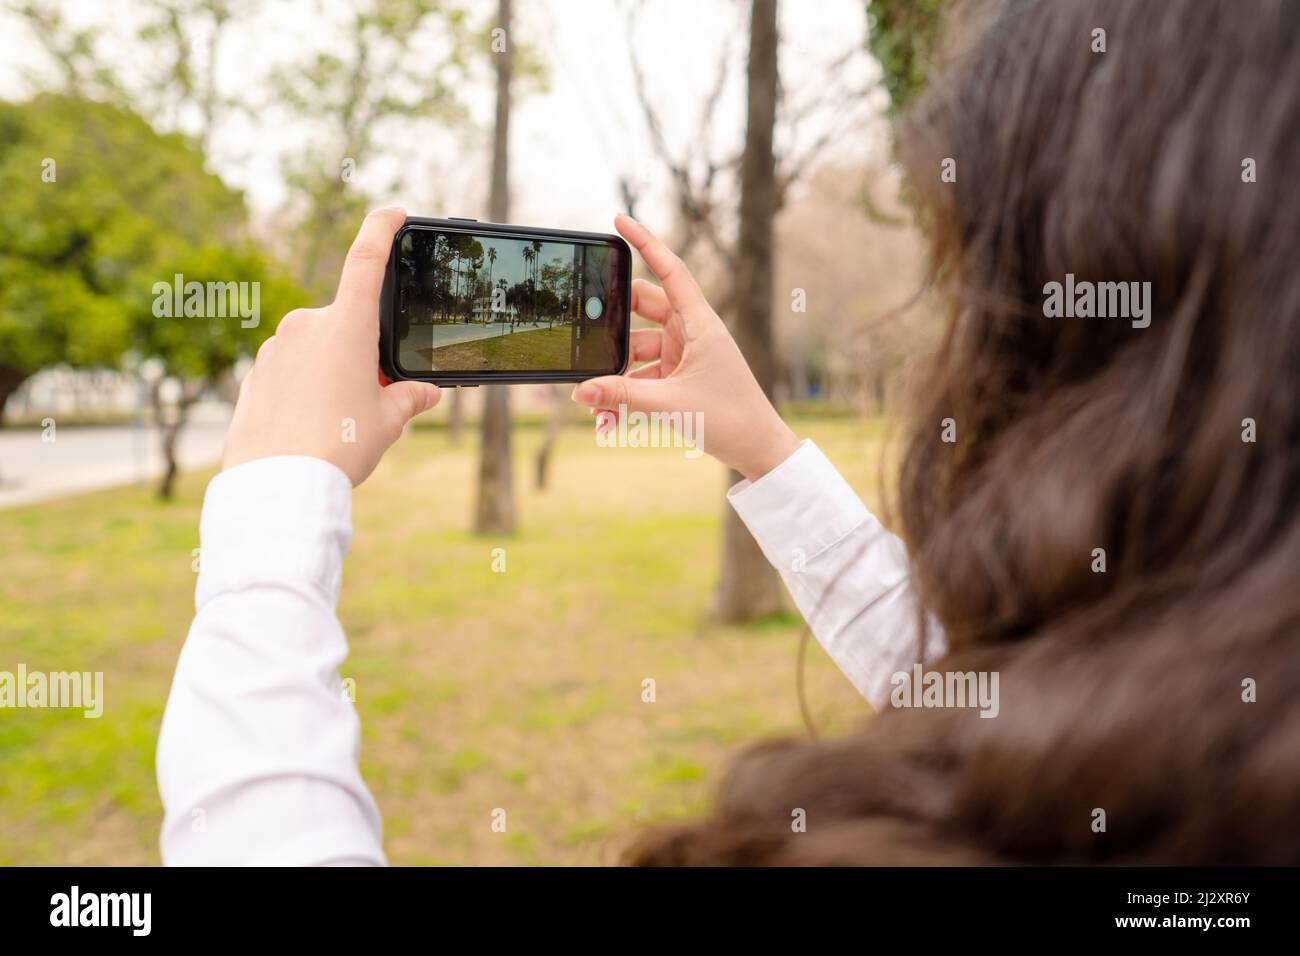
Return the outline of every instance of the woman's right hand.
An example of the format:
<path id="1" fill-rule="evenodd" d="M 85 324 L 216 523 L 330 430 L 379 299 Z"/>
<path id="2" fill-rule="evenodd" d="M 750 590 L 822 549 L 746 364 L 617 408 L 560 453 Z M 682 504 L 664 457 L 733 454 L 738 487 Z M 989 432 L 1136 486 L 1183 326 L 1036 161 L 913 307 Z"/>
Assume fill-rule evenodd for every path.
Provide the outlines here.
<path id="1" fill-rule="evenodd" d="M 783 422 L 757 382 L 729 331 L 704 297 L 696 281 L 679 258 L 637 221 L 621 214 L 614 219 L 617 230 L 640 254 L 662 286 L 638 279 L 632 283 L 632 311 L 662 327 L 631 331 L 631 361 L 645 363 L 622 375 L 600 377 L 583 382 L 573 390 L 572 400 L 604 414 L 606 427 L 613 422 L 607 413 L 658 412 L 700 413 L 703 450 L 751 480 L 758 479 L 789 457 L 799 446 L 799 439 Z"/>

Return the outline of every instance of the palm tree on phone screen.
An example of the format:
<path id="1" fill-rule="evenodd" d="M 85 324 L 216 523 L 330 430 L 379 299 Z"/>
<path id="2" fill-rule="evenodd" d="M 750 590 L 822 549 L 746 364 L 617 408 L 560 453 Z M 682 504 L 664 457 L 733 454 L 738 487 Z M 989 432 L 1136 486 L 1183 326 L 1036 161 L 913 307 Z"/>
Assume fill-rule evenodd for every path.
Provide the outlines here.
<path id="1" fill-rule="evenodd" d="M 540 253 L 542 248 L 543 243 L 539 240 L 533 240 L 531 244 L 533 252 L 533 277 L 531 285 L 532 295 L 532 321 L 535 326 L 539 320 L 537 300 L 537 291 L 539 272 L 541 261 Z"/>

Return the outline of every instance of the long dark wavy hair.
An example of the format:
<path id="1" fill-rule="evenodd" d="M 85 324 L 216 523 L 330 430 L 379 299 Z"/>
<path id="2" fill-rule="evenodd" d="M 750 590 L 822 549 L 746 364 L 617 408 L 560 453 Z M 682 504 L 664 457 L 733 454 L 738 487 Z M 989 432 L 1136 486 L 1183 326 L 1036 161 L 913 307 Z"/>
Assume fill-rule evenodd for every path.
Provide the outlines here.
<path id="1" fill-rule="evenodd" d="M 983 720 L 974 709 L 887 709 L 847 739 L 767 743 L 743 755 L 727 775 L 710 819 L 643 835 L 625 857 L 635 864 L 1300 863 L 1300 187 L 1300 4 L 1283 0 L 1161 0 L 1016 0 L 979 4 L 946 68 L 899 125 L 899 143 L 951 316 L 945 338 L 922 375 L 896 494 L 918 594 L 950 639 L 937 671 L 997 671 L 1001 713 Z M 1044 287 L 1069 275 L 1077 282 L 1151 282 L 1150 326 L 1118 318 L 1050 318 L 1044 312 Z M 806 833 L 790 825 L 796 809 L 806 813 Z"/>

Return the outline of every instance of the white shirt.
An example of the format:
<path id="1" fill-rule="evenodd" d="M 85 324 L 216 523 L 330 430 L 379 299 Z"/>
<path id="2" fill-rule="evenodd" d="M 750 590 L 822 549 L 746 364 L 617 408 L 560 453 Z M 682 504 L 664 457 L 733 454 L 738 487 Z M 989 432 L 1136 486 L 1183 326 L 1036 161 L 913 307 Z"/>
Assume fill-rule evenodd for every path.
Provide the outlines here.
<path id="1" fill-rule="evenodd" d="M 262 864 L 297 865 L 384 864 L 380 814 L 359 773 L 360 721 L 338 678 L 348 645 L 335 613 L 343 564 L 351 539 L 351 486 L 348 477 L 328 462 L 306 457 L 274 457 L 246 463 L 216 476 L 207 489 L 200 525 L 201 546 L 195 617 L 179 660 L 158 740 L 157 773 L 165 814 L 160 842 L 166 865 Z M 742 481 L 727 493 L 730 501 L 782 578 L 816 637 L 854 686 L 879 709 L 888 696 L 890 677 L 918 661 L 917 607 L 908 583 L 908 564 L 903 543 L 884 529 L 816 446 L 807 440 L 791 457 L 757 482 Z M 935 627 L 927 658 L 943 652 L 943 634 Z"/>

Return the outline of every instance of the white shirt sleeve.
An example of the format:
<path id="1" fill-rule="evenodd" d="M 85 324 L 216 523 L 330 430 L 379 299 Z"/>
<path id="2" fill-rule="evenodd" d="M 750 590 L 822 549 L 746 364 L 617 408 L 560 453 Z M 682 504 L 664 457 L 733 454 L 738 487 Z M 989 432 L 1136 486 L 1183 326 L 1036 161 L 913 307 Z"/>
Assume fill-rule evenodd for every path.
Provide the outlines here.
<path id="1" fill-rule="evenodd" d="M 922 660 L 917 600 L 910 584 L 909 563 L 904 544 L 880 524 L 816 445 L 807 439 L 792 456 L 756 482 L 742 481 L 731 488 L 727 497 L 770 562 L 780 574 L 814 635 L 859 692 L 879 710 L 888 700 L 891 676 Z M 946 637 L 937 622 L 929 618 L 924 658 L 933 659 L 946 651 Z"/>
<path id="2" fill-rule="evenodd" d="M 249 462 L 216 476 L 207 489 L 200 526 L 201 546 L 195 617 L 179 660 L 161 728 L 156 770 L 165 814 L 160 840 L 165 865 L 281 865 L 384 864 L 380 815 L 358 769 L 360 726 L 355 709 L 343 690 L 338 671 L 347 654 L 347 643 L 335 614 L 343 561 L 351 541 L 351 484 L 334 465 L 308 457 L 276 457 Z"/>

